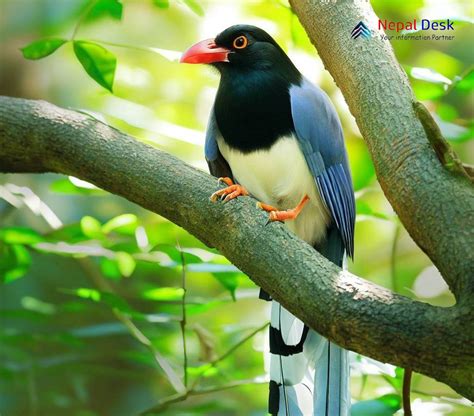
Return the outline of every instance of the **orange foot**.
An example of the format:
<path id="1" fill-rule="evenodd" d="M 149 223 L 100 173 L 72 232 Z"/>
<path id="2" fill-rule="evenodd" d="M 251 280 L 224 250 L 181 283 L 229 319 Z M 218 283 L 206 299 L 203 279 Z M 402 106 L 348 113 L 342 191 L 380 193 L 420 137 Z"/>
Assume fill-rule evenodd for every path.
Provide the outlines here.
<path id="1" fill-rule="evenodd" d="M 299 215 L 305 204 L 309 201 L 309 198 L 306 194 L 295 208 L 286 210 L 285 211 L 281 211 L 274 207 L 270 205 L 259 202 L 257 203 L 257 207 L 266 211 L 270 213 L 268 222 L 273 221 L 283 221 L 296 219 L 298 215 Z"/>
<path id="2" fill-rule="evenodd" d="M 247 190 L 242 186 L 238 184 L 234 184 L 232 180 L 228 177 L 218 178 L 218 183 L 223 182 L 228 186 L 213 193 L 210 198 L 211 202 L 215 202 L 219 199 L 225 198 L 223 200 L 224 203 L 229 201 L 239 196 L 248 196 L 249 194 Z"/>

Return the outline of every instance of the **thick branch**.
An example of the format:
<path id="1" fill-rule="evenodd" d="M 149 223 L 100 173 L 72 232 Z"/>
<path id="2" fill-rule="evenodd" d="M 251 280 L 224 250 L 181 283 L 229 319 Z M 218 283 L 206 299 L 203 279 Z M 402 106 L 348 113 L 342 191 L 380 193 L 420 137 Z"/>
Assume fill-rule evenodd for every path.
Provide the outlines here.
<path id="1" fill-rule="evenodd" d="M 342 0 L 327 2 L 312 0 L 290 0 L 292 6 L 317 49 L 324 63 L 343 93 L 371 152 L 379 181 L 387 197 L 415 242 L 423 249 L 441 272 L 459 302 L 471 302 L 474 294 L 474 253 L 472 249 L 474 242 L 474 189 L 468 179 L 444 167 L 438 159 L 414 110 L 414 97 L 406 75 L 396 60 L 389 41 L 381 39 L 382 31 L 378 31 L 378 19 L 367 0 Z M 362 20 L 372 29 L 372 39 L 351 39 L 350 34 L 355 25 Z"/>
<path id="2" fill-rule="evenodd" d="M 79 177 L 113 193 L 120 195 L 179 224 L 207 244 L 218 248 L 224 255 L 281 303 L 317 331 L 344 347 L 382 361 L 413 369 L 447 383 L 464 395 L 474 397 L 472 378 L 474 367 L 471 344 L 474 331 L 471 311 L 464 303 L 451 308 L 439 308 L 405 298 L 341 270 L 324 258 L 278 223 L 265 226 L 267 216 L 256 208 L 252 198 L 240 198 L 227 204 L 211 203 L 208 197 L 217 188 L 215 179 L 167 154 L 137 141 L 130 137 L 85 115 L 59 108 L 45 102 L 0 97 L 0 172 L 56 172 Z"/>

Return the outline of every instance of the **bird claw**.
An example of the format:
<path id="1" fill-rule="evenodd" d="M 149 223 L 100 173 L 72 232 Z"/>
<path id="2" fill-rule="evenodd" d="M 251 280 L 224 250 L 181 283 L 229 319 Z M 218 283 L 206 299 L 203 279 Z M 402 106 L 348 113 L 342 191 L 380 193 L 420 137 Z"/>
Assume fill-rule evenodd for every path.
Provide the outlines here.
<path id="1" fill-rule="evenodd" d="M 213 193 L 210 197 L 211 202 L 216 202 L 219 200 L 225 203 L 239 196 L 245 196 L 249 195 L 248 191 L 245 188 L 238 184 L 234 184 L 230 178 L 219 178 L 218 183 L 224 182 L 228 186 Z"/>

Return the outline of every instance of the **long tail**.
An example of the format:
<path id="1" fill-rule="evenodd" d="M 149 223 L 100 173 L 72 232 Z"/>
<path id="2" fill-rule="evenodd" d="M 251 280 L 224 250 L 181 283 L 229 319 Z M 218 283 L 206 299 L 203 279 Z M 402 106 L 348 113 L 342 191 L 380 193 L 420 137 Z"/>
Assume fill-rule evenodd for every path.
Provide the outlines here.
<path id="1" fill-rule="evenodd" d="M 348 416 L 350 412 L 349 371 L 347 351 L 336 345 L 309 328 L 302 322 L 284 308 L 277 301 L 272 301 L 272 307 L 270 331 L 270 380 L 269 413 L 275 416 Z M 318 247 L 320 252 L 336 264 L 341 265 L 344 254 L 339 234 L 330 230 L 323 247 Z M 270 300 L 267 294 L 262 293 L 260 297 Z"/>

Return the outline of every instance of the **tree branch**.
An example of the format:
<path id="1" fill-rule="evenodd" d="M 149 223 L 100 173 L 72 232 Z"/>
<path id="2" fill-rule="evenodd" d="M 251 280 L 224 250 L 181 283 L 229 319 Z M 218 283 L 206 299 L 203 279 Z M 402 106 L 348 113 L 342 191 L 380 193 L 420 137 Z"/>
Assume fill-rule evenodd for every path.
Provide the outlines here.
<path id="1" fill-rule="evenodd" d="M 0 97 L 0 172 L 55 172 L 78 177 L 160 214 L 184 228 L 208 245 L 219 249 L 224 255 L 278 301 L 317 331 L 346 348 L 382 361 L 409 368 L 447 383 L 465 396 L 474 397 L 472 344 L 473 322 L 471 310 L 466 302 L 450 308 L 436 307 L 400 296 L 338 268 L 278 223 L 265 224 L 268 217 L 256 207 L 252 198 L 240 198 L 227 204 L 211 203 L 208 196 L 216 189 L 216 179 L 163 152 L 137 141 L 125 134 L 83 114 L 59 108 L 46 102 Z M 417 203 L 422 207 L 437 200 L 438 194 L 423 194 L 424 198 Z M 441 231 L 452 226 L 451 222 L 439 224 Z"/>
<path id="2" fill-rule="evenodd" d="M 378 179 L 387 198 L 394 208 L 412 238 L 437 266 L 459 303 L 471 304 L 474 293 L 473 271 L 474 267 L 474 189 L 468 178 L 447 169 L 439 160 L 414 109 L 415 99 L 406 75 L 395 58 L 390 42 L 381 38 L 382 31 L 378 29 L 378 18 L 372 9 L 369 0 L 342 0 L 327 2 L 311 0 L 290 0 L 293 9 L 299 18 L 324 63 L 343 93 L 346 100 L 372 155 Z M 364 21 L 372 31 L 372 38 L 366 40 L 349 38 L 352 30 L 359 21 Z"/>

